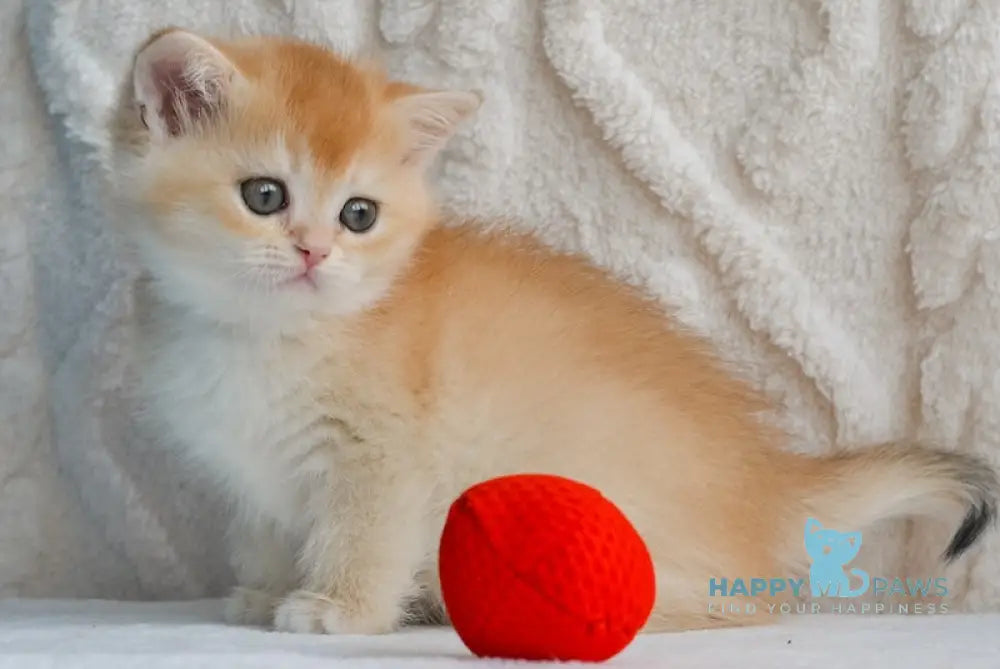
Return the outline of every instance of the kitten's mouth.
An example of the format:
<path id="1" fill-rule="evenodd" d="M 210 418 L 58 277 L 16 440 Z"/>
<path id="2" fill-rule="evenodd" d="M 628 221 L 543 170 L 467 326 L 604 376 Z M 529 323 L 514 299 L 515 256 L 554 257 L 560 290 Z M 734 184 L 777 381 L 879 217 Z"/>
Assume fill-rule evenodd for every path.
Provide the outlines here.
<path id="1" fill-rule="evenodd" d="M 306 271 L 283 282 L 283 285 L 288 286 L 304 286 L 312 290 L 318 290 L 318 286 L 315 279 L 310 271 Z"/>

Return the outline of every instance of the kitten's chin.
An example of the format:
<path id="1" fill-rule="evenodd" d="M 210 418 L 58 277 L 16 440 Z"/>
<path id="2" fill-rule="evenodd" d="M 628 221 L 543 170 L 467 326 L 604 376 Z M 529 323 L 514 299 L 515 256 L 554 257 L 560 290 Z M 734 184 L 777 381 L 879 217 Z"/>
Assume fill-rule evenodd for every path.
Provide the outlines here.
<path id="1" fill-rule="evenodd" d="M 194 271 L 182 275 L 160 276 L 154 283 L 154 289 L 160 298 L 202 320 L 238 328 L 249 333 L 264 335 L 291 335 L 308 330 L 318 323 L 351 316 L 369 309 L 388 291 L 388 281 L 372 280 L 358 284 L 344 285 L 331 277 L 313 274 L 293 277 L 272 286 L 229 284 L 197 276 Z"/>

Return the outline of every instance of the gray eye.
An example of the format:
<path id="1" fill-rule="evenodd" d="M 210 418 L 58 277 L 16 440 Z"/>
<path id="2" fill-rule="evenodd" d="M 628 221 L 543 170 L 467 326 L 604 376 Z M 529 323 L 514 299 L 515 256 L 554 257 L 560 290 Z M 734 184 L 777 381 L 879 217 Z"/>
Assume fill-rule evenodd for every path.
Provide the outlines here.
<path id="1" fill-rule="evenodd" d="M 376 202 L 363 198 L 351 198 L 346 202 L 339 215 L 339 220 L 344 227 L 355 233 L 362 233 L 367 231 L 375 224 L 378 214 L 378 206 Z"/>
<path id="2" fill-rule="evenodd" d="M 242 199 L 250 211 L 261 216 L 269 216 L 284 210 L 288 205 L 288 199 L 286 185 L 281 181 L 276 179 L 264 177 L 258 177 L 245 180 L 240 185 Z"/>

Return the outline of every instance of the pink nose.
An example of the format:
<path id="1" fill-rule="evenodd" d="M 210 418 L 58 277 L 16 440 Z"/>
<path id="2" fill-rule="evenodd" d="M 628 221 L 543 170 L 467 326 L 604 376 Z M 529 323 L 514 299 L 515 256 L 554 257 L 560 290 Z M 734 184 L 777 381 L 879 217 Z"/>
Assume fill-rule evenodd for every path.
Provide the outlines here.
<path id="1" fill-rule="evenodd" d="M 312 246 L 307 246 L 296 244 L 296 249 L 303 260 L 308 270 L 319 264 L 330 255 L 330 248 L 326 247 Z"/>

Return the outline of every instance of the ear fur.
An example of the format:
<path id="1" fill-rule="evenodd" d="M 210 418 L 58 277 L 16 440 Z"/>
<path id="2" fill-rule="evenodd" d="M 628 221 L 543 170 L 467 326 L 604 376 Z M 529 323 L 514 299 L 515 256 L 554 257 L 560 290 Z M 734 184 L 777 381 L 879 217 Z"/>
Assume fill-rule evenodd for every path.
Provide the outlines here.
<path id="1" fill-rule="evenodd" d="M 187 31 L 172 29 L 155 34 L 137 54 L 132 73 L 134 99 L 139 106 L 143 121 L 154 138 L 163 139 L 178 136 L 190 131 L 194 126 L 216 114 L 224 104 L 238 72 L 234 64 L 220 51 L 205 39 Z"/>
<path id="2" fill-rule="evenodd" d="M 425 91 L 412 87 L 407 93 L 398 97 L 391 103 L 394 112 L 404 125 L 405 133 L 404 162 L 425 166 L 443 147 L 462 121 L 472 115 L 481 106 L 482 98 L 479 93 L 470 91 Z"/>

